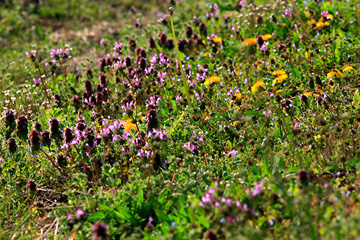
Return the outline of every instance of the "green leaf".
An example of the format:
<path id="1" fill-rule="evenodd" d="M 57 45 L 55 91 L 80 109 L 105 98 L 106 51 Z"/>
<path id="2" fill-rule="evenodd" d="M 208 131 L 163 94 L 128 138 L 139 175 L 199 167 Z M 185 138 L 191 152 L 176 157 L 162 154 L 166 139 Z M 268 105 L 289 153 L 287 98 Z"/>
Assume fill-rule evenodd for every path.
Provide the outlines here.
<path id="1" fill-rule="evenodd" d="M 168 215 L 161 211 L 162 210 L 156 209 L 155 208 L 155 212 L 157 216 L 161 221 L 166 222 L 171 222 L 171 220 Z"/>
<path id="2" fill-rule="evenodd" d="M 128 221 L 133 224 L 137 224 L 137 221 L 135 219 L 129 212 L 125 207 L 119 206 L 118 205 L 117 210 L 114 211 L 116 215 L 116 216 L 120 218 Z"/>
<path id="3" fill-rule="evenodd" d="M 143 203 L 143 191 L 141 187 L 141 183 L 139 183 L 138 191 L 137 198 L 138 201 L 140 205 Z"/>
<path id="4" fill-rule="evenodd" d="M 105 214 L 104 212 L 100 211 L 98 212 L 96 212 L 91 215 L 88 217 L 88 221 L 93 222 L 98 221 L 103 218 L 104 218 Z"/>

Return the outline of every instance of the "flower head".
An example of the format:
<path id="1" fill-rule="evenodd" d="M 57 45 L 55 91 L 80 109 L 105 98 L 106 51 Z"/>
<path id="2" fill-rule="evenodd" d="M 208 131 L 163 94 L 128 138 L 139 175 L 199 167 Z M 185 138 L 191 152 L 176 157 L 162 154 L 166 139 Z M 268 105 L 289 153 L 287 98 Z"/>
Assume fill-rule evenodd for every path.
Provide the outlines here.
<path id="1" fill-rule="evenodd" d="M 214 82 L 219 82 L 222 80 L 218 77 L 216 76 L 212 76 L 208 78 L 207 78 L 205 82 L 204 83 L 205 86 L 207 86 L 213 83 Z"/>
<path id="2" fill-rule="evenodd" d="M 249 46 L 252 45 L 256 43 L 256 38 L 247 38 L 249 39 L 245 39 L 244 41 L 248 47 Z"/>
<path id="3" fill-rule="evenodd" d="M 327 78 L 333 78 L 335 76 L 342 78 L 343 76 L 343 75 L 340 71 L 336 70 L 334 70 L 332 71 L 327 74 Z"/>
<path id="4" fill-rule="evenodd" d="M 343 72 L 345 72 L 349 71 L 354 70 L 352 66 L 346 66 L 343 68 Z"/>
<path id="5" fill-rule="evenodd" d="M 254 93 L 257 92 L 263 88 L 264 84 L 262 81 L 258 81 L 251 87 L 251 91 Z"/>
<path id="6" fill-rule="evenodd" d="M 126 132 L 130 132 L 132 128 L 133 129 L 136 130 L 137 128 L 136 124 L 132 123 L 132 120 L 134 119 L 128 119 L 124 121 L 124 128 Z"/>

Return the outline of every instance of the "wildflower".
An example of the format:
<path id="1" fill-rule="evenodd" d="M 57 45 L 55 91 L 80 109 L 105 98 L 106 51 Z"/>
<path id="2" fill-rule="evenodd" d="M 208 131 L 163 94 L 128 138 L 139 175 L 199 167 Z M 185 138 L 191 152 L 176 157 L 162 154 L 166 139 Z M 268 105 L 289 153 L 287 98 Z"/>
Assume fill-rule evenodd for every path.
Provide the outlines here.
<path id="1" fill-rule="evenodd" d="M 329 25 L 329 23 L 327 22 L 323 22 L 323 21 L 321 18 L 317 24 L 316 22 L 316 27 L 318 28 L 322 28 Z"/>
<path id="2" fill-rule="evenodd" d="M 234 121 L 232 124 L 233 127 L 235 127 L 241 122 L 239 121 Z"/>
<path id="3" fill-rule="evenodd" d="M 64 133 L 65 142 L 68 143 L 70 143 L 74 138 L 74 133 L 73 135 L 72 129 L 69 129 L 71 128 L 66 127 Z"/>
<path id="4" fill-rule="evenodd" d="M 256 43 L 256 41 L 257 43 L 256 38 L 249 38 L 244 40 L 246 45 L 249 46 L 250 46 Z"/>
<path id="5" fill-rule="evenodd" d="M 353 67 L 349 66 L 347 66 L 343 68 L 343 72 L 345 72 L 349 71 L 354 70 Z"/>
<path id="6" fill-rule="evenodd" d="M 276 75 L 281 76 L 282 75 L 286 75 L 285 71 L 281 70 L 277 70 L 273 72 L 272 75 Z"/>
<path id="7" fill-rule="evenodd" d="M 254 93 L 257 92 L 261 89 L 263 88 L 264 84 L 262 81 L 258 81 L 251 87 L 251 91 Z"/>
<path id="8" fill-rule="evenodd" d="M 192 152 L 194 152 L 196 150 L 196 146 L 190 142 L 186 143 L 184 143 L 183 148 L 187 149 Z"/>
<path id="9" fill-rule="evenodd" d="M 188 37 L 186 38 L 191 38 L 192 34 L 193 34 L 193 30 L 192 30 L 191 26 L 187 26 L 185 32 L 186 36 Z"/>
<path id="10" fill-rule="evenodd" d="M 49 120 L 50 135 L 51 138 L 57 141 L 61 140 L 62 139 L 62 135 L 61 137 L 62 131 L 60 129 L 60 124 L 57 118 L 53 118 Z"/>
<path id="11" fill-rule="evenodd" d="M 272 35 L 270 34 L 266 34 L 261 36 L 264 41 L 266 41 L 272 38 Z"/>
<path id="12" fill-rule="evenodd" d="M 286 78 L 287 80 L 288 75 L 286 74 L 282 74 L 284 75 L 281 75 L 277 77 L 273 80 L 273 84 L 280 83 L 282 83 Z"/>
<path id="13" fill-rule="evenodd" d="M 237 93 L 236 96 L 236 100 L 241 101 L 245 96 L 245 94 Z"/>
<path id="14" fill-rule="evenodd" d="M 333 78 L 335 76 L 342 78 L 343 76 L 343 75 L 340 71 L 336 70 L 335 70 L 331 71 L 331 72 L 327 74 L 327 78 Z"/>
<path id="15" fill-rule="evenodd" d="M 27 184 L 26 187 L 28 191 L 29 191 L 32 196 L 34 196 L 36 192 L 36 187 L 35 180 L 30 179 Z"/>
<path id="16" fill-rule="evenodd" d="M 39 134 L 37 130 L 32 130 L 30 133 L 29 142 L 33 153 L 37 152 L 40 148 L 40 138 Z"/>
<path id="17" fill-rule="evenodd" d="M 149 48 L 153 48 L 152 49 L 156 48 L 155 38 L 154 40 L 154 38 L 150 38 L 149 41 Z"/>
<path id="18" fill-rule="evenodd" d="M 134 119 L 128 119 L 124 121 L 124 129 L 126 132 L 130 132 L 131 130 L 132 129 L 136 130 L 137 128 L 136 124 L 132 123 L 132 120 Z"/>
<path id="19" fill-rule="evenodd" d="M 27 50 L 26 52 L 26 56 L 28 57 L 33 61 L 31 62 L 35 62 L 37 51 L 37 49 L 33 50 L 34 51 L 30 54 Z"/>
<path id="20" fill-rule="evenodd" d="M 334 16 L 331 14 L 327 14 L 326 17 L 326 19 L 330 20 L 334 19 Z"/>
<path id="21" fill-rule="evenodd" d="M 286 18 L 291 18 L 293 15 L 293 9 L 292 8 L 288 8 L 284 10 L 286 11 L 284 13 Z"/>
<path id="22" fill-rule="evenodd" d="M 199 28 L 201 35 L 206 35 L 207 29 L 206 25 L 202 22 L 199 24 Z"/>
<path id="23" fill-rule="evenodd" d="M 13 110 L 7 110 L 5 114 L 5 118 L 6 134 L 6 139 L 10 138 L 11 133 L 16 129 L 16 122 Z"/>
<path id="24" fill-rule="evenodd" d="M 17 148 L 16 142 L 14 138 L 10 138 L 8 142 L 8 149 L 11 154 L 14 154 L 16 152 Z"/>
<path id="25" fill-rule="evenodd" d="M 50 136 L 50 132 L 47 130 L 43 131 L 41 134 L 42 144 L 46 146 L 48 146 L 48 148 L 50 148 L 51 142 Z"/>
<path id="26" fill-rule="evenodd" d="M 129 42 L 129 44 L 130 50 L 134 51 L 136 48 L 136 41 L 134 39 L 130 39 Z"/>
<path id="27" fill-rule="evenodd" d="M 107 226 L 106 224 L 99 222 L 96 223 L 92 225 L 93 234 L 92 239 L 95 240 L 101 240 L 106 239 L 107 235 L 108 224 Z"/>
<path id="28" fill-rule="evenodd" d="M 105 44 L 105 40 L 106 39 L 102 38 L 100 40 L 100 45 L 101 45 Z"/>
<path id="29" fill-rule="evenodd" d="M 307 12 L 306 10 L 305 15 L 308 19 L 311 15 L 312 14 L 308 11 Z"/>
<path id="30" fill-rule="evenodd" d="M 161 46 L 165 46 L 165 45 L 167 41 L 167 35 L 165 33 L 161 32 L 158 36 L 158 39 Z"/>
<path id="31" fill-rule="evenodd" d="M 20 116 L 19 117 L 17 123 L 17 130 L 16 132 L 18 137 L 24 140 L 27 139 L 28 129 L 28 121 L 26 117 L 22 115 Z"/>
<path id="32" fill-rule="evenodd" d="M 211 40 L 216 43 L 221 43 L 222 42 L 222 38 L 218 37 L 214 38 Z"/>
<path id="33" fill-rule="evenodd" d="M 76 212 L 76 218 L 79 219 L 83 216 L 84 216 L 84 210 L 80 208 L 78 208 Z"/>
<path id="34" fill-rule="evenodd" d="M 204 83 L 205 86 L 207 86 L 213 83 L 214 82 L 219 82 L 222 80 L 218 77 L 216 76 L 212 76 L 208 78 L 207 78 L 205 82 Z"/>

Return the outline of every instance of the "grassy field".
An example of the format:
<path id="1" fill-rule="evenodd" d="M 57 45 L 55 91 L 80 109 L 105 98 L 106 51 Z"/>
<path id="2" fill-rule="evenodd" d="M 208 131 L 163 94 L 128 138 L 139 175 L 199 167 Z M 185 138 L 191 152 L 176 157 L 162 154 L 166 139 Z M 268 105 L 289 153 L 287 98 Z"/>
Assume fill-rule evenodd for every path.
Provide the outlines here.
<path id="1" fill-rule="evenodd" d="M 16 1 L 7 0 L 0 2 L 0 239 L 309 239 L 360 239 L 359 171 L 360 167 L 359 144 L 360 95 L 359 90 L 359 43 L 360 21 L 356 1 L 189 1 L 98 1 L 82 0 Z"/>

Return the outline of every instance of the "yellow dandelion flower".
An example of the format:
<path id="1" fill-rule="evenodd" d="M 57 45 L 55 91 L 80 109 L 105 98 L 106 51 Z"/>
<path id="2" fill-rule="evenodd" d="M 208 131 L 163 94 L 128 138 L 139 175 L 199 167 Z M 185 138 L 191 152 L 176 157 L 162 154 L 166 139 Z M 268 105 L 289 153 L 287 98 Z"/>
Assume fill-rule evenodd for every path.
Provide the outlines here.
<path id="1" fill-rule="evenodd" d="M 286 78 L 287 80 L 288 75 L 286 74 L 282 74 L 284 75 L 281 75 L 277 77 L 273 80 L 273 84 L 280 83 L 282 83 Z"/>
<path id="2" fill-rule="evenodd" d="M 345 72 L 349 71 L 354 70 L 353 67 L 349 66 L 347 66 L 343 68 L 343 72 Z"/>
<path id="3" fill-rule="evenodd" d="M 287 25 L 284 23 L 280 24 L 284 27 Z"/>
<path id="4" fill-rule="evenodd" d="M 252 45 L 256 43 L 256 39 L 254 38 L 249 38 L 244 40 L 247 46 L 248 46 Z"/>
<path id="5" fill-rule="evenodd" d="M 334 16 L 331 14 L 327 14 L 326 17 L 328 19 L 332 19 L 330 20 L 334 19 Z"/>
<path id="6" fill-rule="evenodd" d="M 207 56 L 211 53 L 210 52 L 206 52 L 202 55 L 206 57 Z"/>
<path id="7" fill-rule="evenodd" d="M 262 35 L 261 38 L 265 41 L 266 41 L 272 38 L 272 35 L 270 34 L 264 34 L 266 35 Z"/>
<path id="8" fill-rule="evenodd" d="M 312 20 L 308 20 L 307 23 L 310 25 L 314 24 L 315 22 L 316 24 L 316 20 L 314 19 L 310 19 Z"/>
<path id="9" fill-rule="evenodd" d="M 327 78 L 333 78 L 335 76 L 339 77 L 343 77 L 343 74 L 337 70 L 335 70 L 331 71 L 331 72 L 327 74 Z"/>
<path id="10" fill-rule="evenodd" d="M 238 121 L 236 121 L 232 123 L 232 126 L 235 127 L 241 122 Z"/>
<path id="11" fill-rule="evenodd" d="M 281 70 L 277 70 L 273 72 L 272 75 L 276 75 L 279 76 L 287 74 L 284 72 L 286 71 Z"/>
<path id="12" fill-rule="evenodd" d="M 133 129 L 136 130 L 137 128 L 136 124 L 132 123 L 132 120 L 134 119 L 127 119 L 126 121 L 125 119 L 124 129 L 126 132 L 130 132 L 132 128 Z"/>
<path id="13" fill-rule="evenodd" d="M 213 83 L 219 82 L 222 80 L 218 77 L 216 76 L 212 76 L 208 78 L 207 78 L 205 82 L 204 83 L 205 86 L 207 86 Z"/>
<path id="14" fill-rule="evenodd" d="M 202 42 L 205 46 L 206 45 L 206 41 L 204 40 L 202 40 Z"/>
<path id="15" fill-rule="evenodd" d="M 308 10 L 306 13 L 305 11 L 305 15 L 308 19 L 311 15 L 311 14 Z"/>
<path id="16" fill-rule="evenodd" d="M 322 28 L 329 25 L 329 24 L 330 23 L 326 22 L 319 21 L 316 25 L 317 26 L 315 27 Z"/>
<path id="17" fill-rule="evenodd" d="M 214 38 L 211 40 L 216 43 L 221 43 L 222 42 L 222 38 L 218 37 Z"/>
<path id="18" fill-rule="evenodd" d="M 251 90 L 253 93 L 258 92 L 262 87 L 263 89 L 264 83 L 262 81 L 257 81 L 251 88 Z"/>

